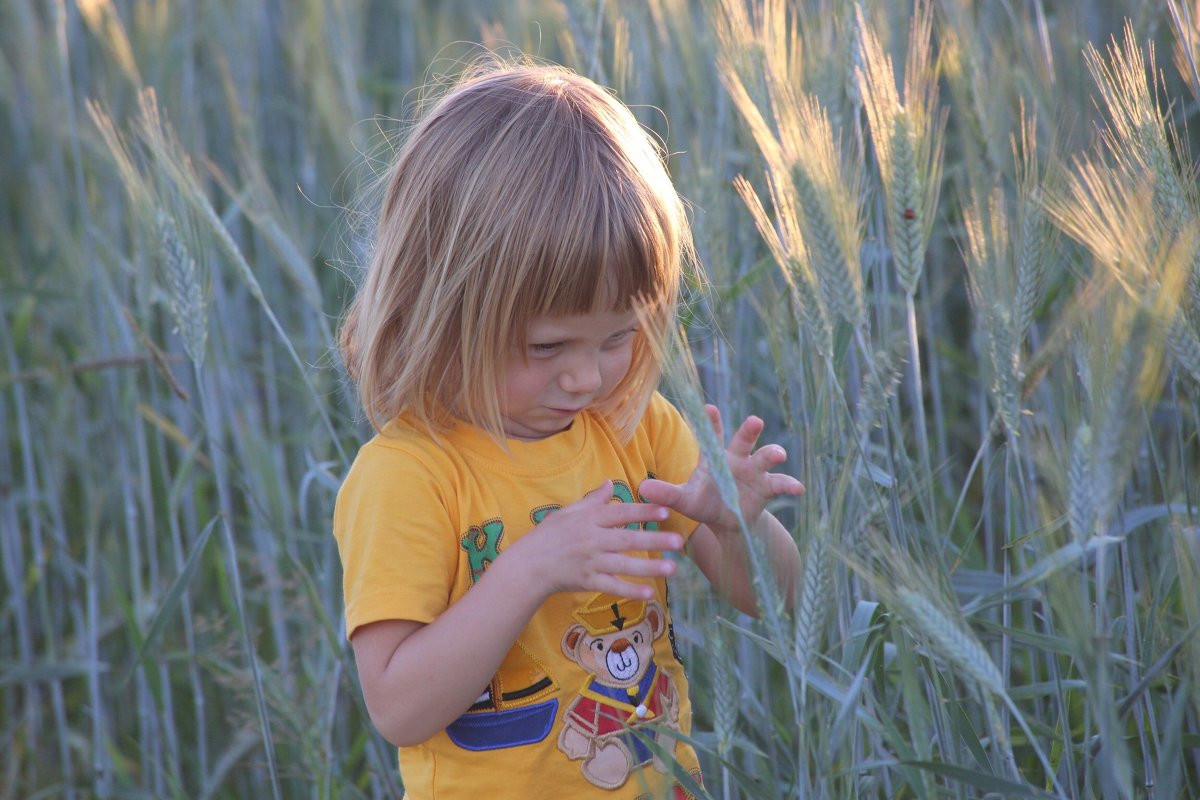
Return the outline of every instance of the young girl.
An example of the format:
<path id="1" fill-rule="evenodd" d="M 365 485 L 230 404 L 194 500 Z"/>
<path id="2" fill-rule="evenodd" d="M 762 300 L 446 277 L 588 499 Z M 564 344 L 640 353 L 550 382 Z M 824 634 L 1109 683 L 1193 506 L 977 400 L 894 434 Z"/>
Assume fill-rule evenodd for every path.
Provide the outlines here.
<path id="1" fill-rule="evenodd" d="M 559 67 L 507 66 L 477 71 L 446 94 L 412 130 L 390 173 L 370 268 L 342 329 L 344 354 L 377 435 L 360 450 L 339 495 L 333 526 L 343 563 L 347 626 L 371 720 L 398 751 L 408 798 L 616 798 L 689 796 L 672 771 L 700 777 L 695 753 L 671 733 L 690 733 L 689 687 L 674 644 L 666 587 L 676 565 L 663 552 L 685 550 L 732 603 L 753 612 L 754 602 L 737 514 L 723 505 L 684 420 L 656 391 L 660 364 L 652 341 L 673 326 L 681 269 L 691 247 L 684 212 L 657 148 L 624 106 L 595 84 Z M 741 513 L 765 543 L 789 598 L 800 559 L 789 533 L 764 508 L 770 497 L 804 491 L 795 478 L 769 472 L 786 458 L 780 446 L 754 447 L 763 423 L 752 416 L 734 433 L 726 453 L 740 489 Z M 710 407 L 710 420 L 720 436 L 720 416 Z"/>

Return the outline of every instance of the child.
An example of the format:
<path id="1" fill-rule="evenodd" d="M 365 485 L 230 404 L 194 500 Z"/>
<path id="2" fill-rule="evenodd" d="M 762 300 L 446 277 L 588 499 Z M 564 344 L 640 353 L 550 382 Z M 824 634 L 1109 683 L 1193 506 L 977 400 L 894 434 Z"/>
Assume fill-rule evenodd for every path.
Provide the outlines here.
<path id="1" fill-rule="evenodd" d="M 562 68 L 510 66 L 478 70 L 443 97 L 411 132 L 390 173 L 369 270 L 343 327 L 343 352 L 377 436 L 362 448 L 339 493 L 334 528 L 344 568 L 347 626 L 371 720 L 398 751 L 408 798 L 615 798 L 688 796 L 670 775 L 673 767 L 700 779 L 695 752 L 669 734 L 690 732 L 688 685 L 675 648 L 665 582 L 675 567 L 662 553 L 684 549 L 734 604 L 754 610 L 737 515 L 722 504 L 683 418 L 655 391 L 660 365 L 652 340 L 673 326 L 682 262 L 691 250 L 684 212 L 654 144 L 624 106 L 597 85 Z M 800 559 L 789 533 L 763 508 L 770 497 L 804 491 L 797 479 L 768 471 L 786 458 L 776 444 L 754 449 L 763 423 L 752 416 L 733 435 L 727 455 L 739 484 L 742 513 L 765 543 L 789 597 Z M 711 421 L 720 436 L 720 416 L 710 407 Z"/>

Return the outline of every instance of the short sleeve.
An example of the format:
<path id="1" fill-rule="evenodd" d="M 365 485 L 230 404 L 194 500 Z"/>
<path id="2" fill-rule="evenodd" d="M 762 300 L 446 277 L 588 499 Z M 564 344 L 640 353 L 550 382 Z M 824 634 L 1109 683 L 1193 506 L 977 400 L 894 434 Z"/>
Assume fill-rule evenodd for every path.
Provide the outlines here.
<path id="1" fill-rule="evenodd" d="M 342 562 L 347 637 L 362 625 L 391 618 L 429 623 L 448 607 L 458 562 L 453 522 L 437 473 L 413 453 L 381 443 L 377 438 L 361 449 L 338 494 L 334 516 L 334 532 Z"/>
<path id="2" fill-rule="evenodd" d="M 699 447 L 695 435 L 678 410 L 660 393 L 654 392 L 643 418 L 643 424 L 653 456 L 653 477 L 674 484 L 686 483 L 699 463 Z M 672 512 L 664 527 L 689 537 L 699 523 Z"/>

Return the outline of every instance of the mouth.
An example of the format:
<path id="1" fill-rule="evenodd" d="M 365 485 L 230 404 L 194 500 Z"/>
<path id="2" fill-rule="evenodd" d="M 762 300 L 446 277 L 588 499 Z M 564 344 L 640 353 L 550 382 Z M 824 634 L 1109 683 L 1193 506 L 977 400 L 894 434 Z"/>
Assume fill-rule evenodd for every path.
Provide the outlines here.
<path id="1" fill-rule="evenodd" d="M 638 673 L 640 665 L 640 658 L 635 650 L 630 649 L 625 653 L 608 652 L 606 656 L 606 665 L 611 676 L 620 681 L 630 680 Z"/>
<path id="2" fill-rule="evenodd" d="M 548 407 L 548 410 L 557 415 L 566 416 L 574 416 L 582 412 L 587 407 L 573 408 L 560 408 Z"/>

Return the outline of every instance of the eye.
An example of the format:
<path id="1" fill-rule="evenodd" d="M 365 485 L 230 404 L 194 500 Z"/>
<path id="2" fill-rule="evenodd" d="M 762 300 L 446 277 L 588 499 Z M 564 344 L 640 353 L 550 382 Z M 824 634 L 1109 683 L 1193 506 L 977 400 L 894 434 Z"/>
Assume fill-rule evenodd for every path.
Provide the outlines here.
<path id="1" fill-rule="evenodd" d="M 643 640 L 642 634 L 639 632 L 635 632 L 632 637 L 635 644 L 641 644 Z"/>
<path id="2" fill-rule="evenodd" d="M 633 327 L 620 332 L 610 337 L 607 341 L 607 345 L 612 347 L 623 345 L 631 339 L 638 329 L 637 327 Z"/>
<path id="3" fill-rule="evenodd" d="M 603 653 L 604 647 L 602 640 L 595 640 L 590 645 L 592 649 L 599 653 Z"/>
<path id="4" fill-rule="evenodd" d="M 546 342 L 544 343 L 531 343 L 528 347 L 529 353 L 533 356 L 548 356 L 557 353 L 562 346 L 561 342 Z"/>

